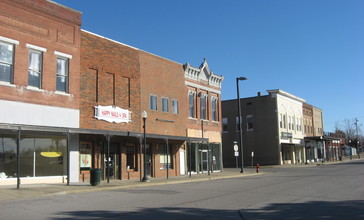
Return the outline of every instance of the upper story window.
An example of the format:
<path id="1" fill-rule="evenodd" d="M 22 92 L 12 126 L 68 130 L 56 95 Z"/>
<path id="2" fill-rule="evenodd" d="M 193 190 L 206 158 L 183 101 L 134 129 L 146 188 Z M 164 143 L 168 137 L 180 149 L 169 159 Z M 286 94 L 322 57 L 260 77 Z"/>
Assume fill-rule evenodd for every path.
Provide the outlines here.
<path id="1" fill-rule="evenodd" d="M 44 52 L 48 51 L 44 48 L 36 46 L 30 44 L 26 44 L 26 47 L 29 48 L 29 53 L 28 72 L 28 86 L 35 87 L 40 89 L 42 85 L 41 86 L 42 78 L 42 74 L 43 56 L 43 52 Z"/>
<path id="2" fill-rule="evenodd" d="M 155 95 L 150 95 L 150 110 L 155 110 L 156 112 L 157 108 L 157 96 Z"/>
<path id="3" fill-rule="evenodd" d="M 168 112 L 169 111 L 168 104 L 169 101 L 168 98 L 164 97 L 162 97 L 162 111 L 164 112 Z"/>
<path id="4" fill-rule="evenodd" d="M 56 91 L 62 92 L 69 93 L 69 63 L 71 58 L 72 60 L 72 56 L 61 52 L 55 51 L 54 53 L 57 57 L 57 61 L 56 80 Z"/>
<path id="5" fill-rule="evenodd" d="M 13 82 L 13 75 L 14 63 L 15 45 L 19 45 L 19 42 L 8 38 L 2 37 L 0 35 L 0 81 L 6 82 L 12 84 Z"/>
<path id="6" fill-rule="evenodd" d="M 291 127 L 292 117 L 290 116 L 288 116 L 288 126 L 289 130 L 293 129 Z"/>
<path id="7" fill-rule="evenodd" d="M 192 118 L 196 118 L 195 109 L 196 109 L 195 106 L 195 92 L 191 91 L 189 91 L 189 117 Z"/>
<path id="8" fill-rule="evenodd" d="M 283 128 L 286 129 L 286 116 L 287 115 L 283 114 Z"/>
<path id="9" fill-rule="evenodd" d="M 69 59 L 58 57 L 57 60 L 57 69 L 56 78 L 57 76 L 56 83 L 56 90 L 62 92 L 68 93 L 69 72 Z"/>
<path id="10" fill-rule="evenodd" d="M 212 107 L 211 112 L 212 110 L 212 121 L 219 121 L 218 116 L 219 116 L 218 113 L 218 98 L 216 97 L 212 97 L 212 104 L 211 102 Z"/>
<path id="11" fill-rule="evenodd" d="M 37 88 L 41 88 L 42 70 L 42 60 L 43 55 L 42 52 L 33 50 L 32 50 L 30 51 L 29 52 L 28 74 L 28 86 L 36 87 Z"/>
<path id="12" fill-rule="evenodd" d="M 200 118 L 206 120 L 207 118 L 207 95 L 205 94 L 201 94 L 200 101 Z"/>
<path id="13" fill-rule="evenodd" d="M 172 99 L 172 110 L 173 114 L 178 114 L 179 112 L 178 100 Z"/>
<path id="14" fill-rule="evenodd" d="M 228 132 L 228 118 L 222 118 L 222 131 L 224 132 Z"/>
<path id="15" fill-rule="evenodd" d="M 247 131 L 253 131 L 253 115 L 247 115 L 246 117 Z"/>

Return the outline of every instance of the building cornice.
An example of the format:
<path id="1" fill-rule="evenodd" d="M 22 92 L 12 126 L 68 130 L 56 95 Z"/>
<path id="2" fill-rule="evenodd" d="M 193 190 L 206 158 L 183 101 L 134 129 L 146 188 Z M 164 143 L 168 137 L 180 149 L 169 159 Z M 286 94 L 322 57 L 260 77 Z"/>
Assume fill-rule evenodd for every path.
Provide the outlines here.
<path id="1" fill-rule="evenodd" d="M 183 65 L 185 73 L 185 78 L 191 80 L 195 81 L 198 83 L 204 83 L 207 85 L 216 87 L 221 89 L 222 86 L 223 76 L 219 76 L 213 73 L 210 69 L 206 60 L 205 58 L 204 61 L 200 66 L 199 68 L 194 67 L 187 63 Z"/>

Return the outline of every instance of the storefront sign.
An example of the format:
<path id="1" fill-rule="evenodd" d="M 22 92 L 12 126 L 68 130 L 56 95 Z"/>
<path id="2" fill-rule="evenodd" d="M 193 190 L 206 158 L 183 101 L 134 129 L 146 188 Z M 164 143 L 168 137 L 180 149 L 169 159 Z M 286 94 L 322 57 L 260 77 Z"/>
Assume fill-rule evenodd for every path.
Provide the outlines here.
<path id="1" fill-rule="evenodd" d="M 293 137 L 292 133 L 286 132 L 281 132 L 281 138 L 284 139 L 292 138 Z"/>
<path id="2" fill-rule="evenodd" d="M 131 111 L 130 111 L 126 109 L 122 109 L 118 107 L 112 106 L 101 106 L 99 105 L 94 107 L 95 109 L 95 118 L 97 118 L 99 120 L 104 120 L 109 122 L 120 123 L 122 122 L 127 123 L 131 122 Z"/>

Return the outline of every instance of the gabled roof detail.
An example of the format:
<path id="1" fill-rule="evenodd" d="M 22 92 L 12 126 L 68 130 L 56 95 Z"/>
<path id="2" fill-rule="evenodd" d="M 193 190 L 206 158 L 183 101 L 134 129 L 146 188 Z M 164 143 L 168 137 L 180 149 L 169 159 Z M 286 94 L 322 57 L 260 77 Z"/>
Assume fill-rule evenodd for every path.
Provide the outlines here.
<path id="1" fill-rule="evenodd" d="M 221 76 L 215 75 L 210 69 L 206 60 L 206 58 L 205 57 L 203 62 L 199 67 L 199 68 L 194 67 L 187 63 L 183 65 L 185 73 L 185 78 L 188 79 L 193 80 L 197 82 L 202 83 L 220 88 L 221 88 L 222 82 L 224 78 Z"/>

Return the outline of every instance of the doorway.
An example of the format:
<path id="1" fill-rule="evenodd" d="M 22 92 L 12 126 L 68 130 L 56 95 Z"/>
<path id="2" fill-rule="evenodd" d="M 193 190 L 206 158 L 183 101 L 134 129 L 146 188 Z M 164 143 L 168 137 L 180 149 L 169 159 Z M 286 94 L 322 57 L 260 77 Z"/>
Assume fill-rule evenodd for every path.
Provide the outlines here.
<path id="1" fill-rule="evenodd" d="M 208 166 L 208 150 L 200 150 L 200 170 L 202 173 L 207 172 L 209 167 Z"/>
<path id="2" fill-rule="evenodd" d="M 118 143 L 110 143 L 109 148 L 109 168 L 107 171 L 107 164 L 108 162 L 107 157 L 108 147 L 107 143 L 104 143 L 103 152 L 103 158 L 102 160 L 104 161 L 102 171 L 103 169 L 103 179 L 107 179 L 107 175 L 112 179 L 120 179 L 120 173 L 121 175 L 120 168 L 121 161 L 120 158 L 121 158 L 120 153 L 120 147 Z"/>

